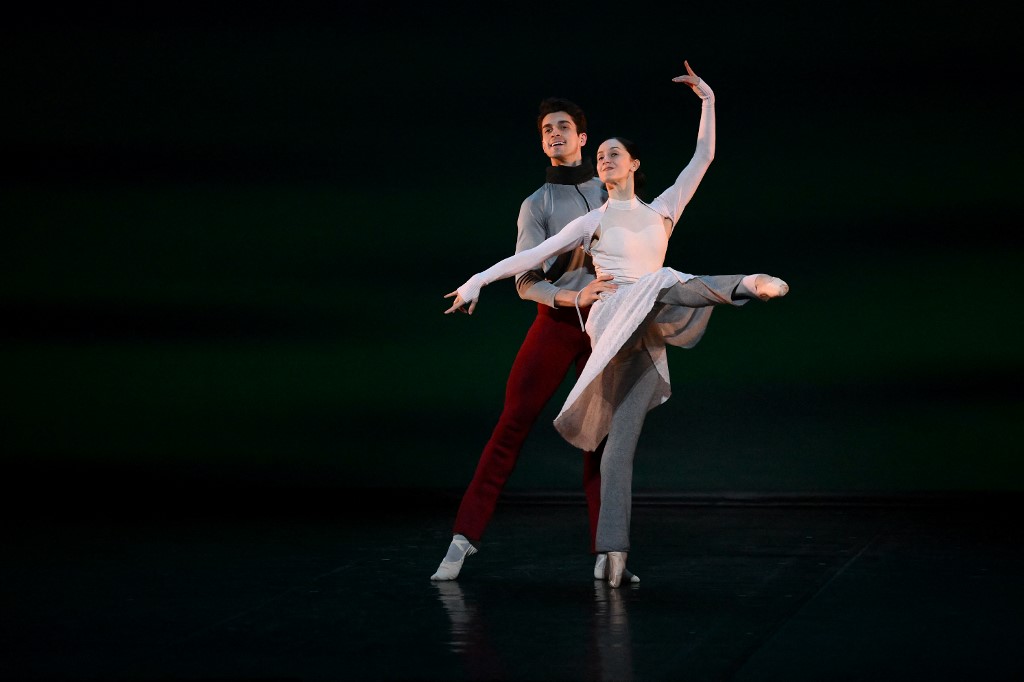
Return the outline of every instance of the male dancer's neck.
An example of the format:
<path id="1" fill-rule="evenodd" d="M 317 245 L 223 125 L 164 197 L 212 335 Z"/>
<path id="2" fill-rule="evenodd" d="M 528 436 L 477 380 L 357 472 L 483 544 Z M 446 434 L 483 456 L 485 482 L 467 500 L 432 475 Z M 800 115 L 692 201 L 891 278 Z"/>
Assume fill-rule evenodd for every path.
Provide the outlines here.
<path id="1" fill-rule="evenodd" d="M 546 182 L 554 184 L 561 184 L 565 185 L 580 184 L 589 180 L 596 175 L 593 164 L 589 160 L 574 166 L 551 166 L 546 169 Z"/>

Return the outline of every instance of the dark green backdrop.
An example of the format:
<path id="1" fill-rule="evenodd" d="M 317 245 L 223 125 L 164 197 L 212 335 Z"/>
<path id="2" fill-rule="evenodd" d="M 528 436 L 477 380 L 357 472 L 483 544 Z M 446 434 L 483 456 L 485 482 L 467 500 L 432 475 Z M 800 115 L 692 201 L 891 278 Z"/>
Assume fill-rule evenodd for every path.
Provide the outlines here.
<path id="1" fill-rule="evenodd" d="M 34 491 L 58 481 L 113 489 L 164 482 L 444 490 L 463 488 L 501 408 L 504 378 L 534 312 L 506 280 L 487 289 L 475 316 L 444 316 L 442 295 L 513 249 L 518 205 L 542 181 L 545 164 L 533 123 L 538 100 L 557 93 L 580 102 L 591 116 L 591 154 L 606 135 L 625 134 L 640 141 L 652 190 L 667 187 L 692 152 L 699 108 L 691 92 L 670 82 L 687 58 L 718 94 L 718 155 L 671 241 L 668 264 L 693 273 L 769 271 L 789 280 L 793 292 L 783 301 L 716 312 L 704 341 L 694 350 L 669 349 L 675 396 L 650 414 L 636 466 L 637 491 L 841 494 L 1022 489 L 1022 339 L 1018 297 L 1022 261 L 1021 74 L 1017 24 L 981 3 L 794 3 L 714 8 L 632 3 L 622 10 L 593 4 L 515 10 L 386 6 L 358 12 L 337 5 L 292 3 L 49 6 L 13 17 L 2 29 L 2 290 L 3 450 L 12 487 Z M 550 427 L 569 382 L 529 439 L 512 490 L 578 490 L 579 457 Z"/>

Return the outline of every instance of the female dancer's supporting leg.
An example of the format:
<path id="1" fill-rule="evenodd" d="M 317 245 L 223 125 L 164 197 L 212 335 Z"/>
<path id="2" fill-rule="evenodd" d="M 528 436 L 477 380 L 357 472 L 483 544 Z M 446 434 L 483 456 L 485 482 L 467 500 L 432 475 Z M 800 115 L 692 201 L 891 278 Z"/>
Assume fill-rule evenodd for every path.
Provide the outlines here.
<path id="1" fill-rule="evenodd" d="M 631 513 L 633 461 L 639 436 L 659 380 L 658 372 L 646 351 L 634 345 L 617 355 L 606 370 L 606 377 L 615 382 L 624 382 L 630 386 L 624 398 L 615 408 L 601 461 L 601 506 L 597 528 L 596 551 L 608 554 L 608 578 L 611 586 L 618 587 L 625 572 L 625 559 L 630 548 L 629 539 Z"/>
<path id="2" fill-rule="evenodd" d="M 627 344 L 613 359 L 605 371 L 603 381 L 607 382 L 605 395 L 624 396 L 615 407 L 601 462 L 601 509 L 598 522 L 596 546 L 597 552 L 608 552 L 608 578 L 611 585 L 616 588 L 621 582 L 630 545 L 629 538 L 631 512 L 633 464 L 637 442 L 660 379 L 658 372 L 642 343 L 643 331 L 666 304 L 694 308 L 724 304 L 741 305 L 751 298 L 766 300 L 787 294 L 788 286 L 782 280 L 765 274 L 700 276 L 662 291 L 657 304 Z"/>

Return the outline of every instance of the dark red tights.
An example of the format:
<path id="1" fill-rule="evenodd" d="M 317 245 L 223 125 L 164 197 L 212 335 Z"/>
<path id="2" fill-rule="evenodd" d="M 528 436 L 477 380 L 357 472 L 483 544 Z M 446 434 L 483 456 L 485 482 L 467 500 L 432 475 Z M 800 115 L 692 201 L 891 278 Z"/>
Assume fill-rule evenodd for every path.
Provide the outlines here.
<path id="1" fill-rule="evenodd" d="M 475 474 L 462 499 L 453 528 L 454 533 L 464 535 L 475 544 L 479 542 L 493 514 L 504 486 L 513 472 L 523 444 L 543 409 L 562 383 L 569 368 L 575 366 L 577 377 L 591 353 L 590 338 L 581 329 L 575 308 L 553 309 L 538 303 L 538 313 L 515 359 L 508 379 L 503 410 L 491 437 L 483 449 Z M 591 552 L 593 552 L 600 506 L 600 449 L 596 452 L 584 452 L 583 484 L 588 510 Z"/>

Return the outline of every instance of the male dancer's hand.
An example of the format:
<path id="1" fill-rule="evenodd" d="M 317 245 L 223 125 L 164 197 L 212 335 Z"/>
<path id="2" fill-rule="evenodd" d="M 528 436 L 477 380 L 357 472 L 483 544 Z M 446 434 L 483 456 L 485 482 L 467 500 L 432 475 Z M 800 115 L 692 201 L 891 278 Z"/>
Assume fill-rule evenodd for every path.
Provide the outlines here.
<path id="1" fill-rule="evenodd" d="M 602 297 L 601 294 L 612 293 L 617 289 L 617 285 L 612 283 L 613 275 L 605 273 L 599 275 L 581 291 L 579 299 L 579 305 L 581 308 L 590 306 Z"/>

